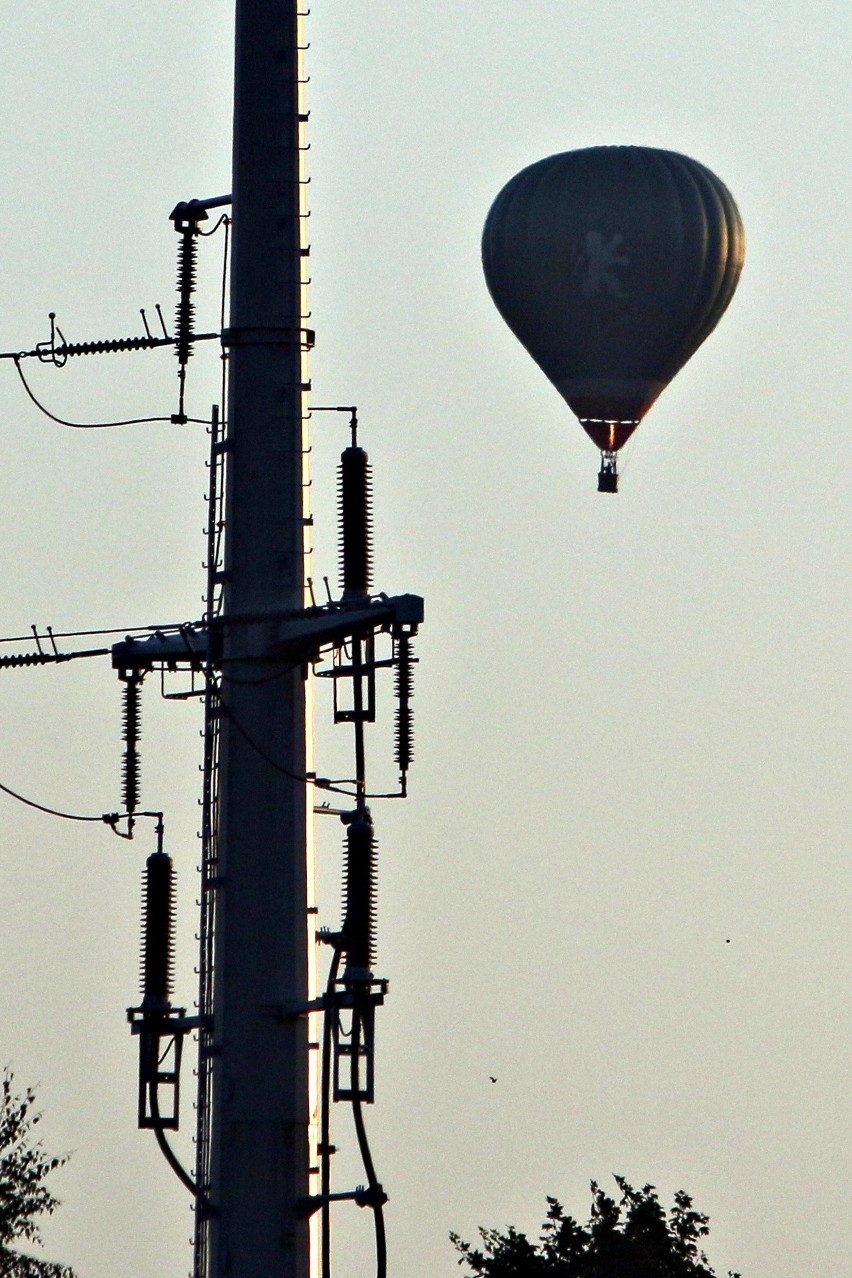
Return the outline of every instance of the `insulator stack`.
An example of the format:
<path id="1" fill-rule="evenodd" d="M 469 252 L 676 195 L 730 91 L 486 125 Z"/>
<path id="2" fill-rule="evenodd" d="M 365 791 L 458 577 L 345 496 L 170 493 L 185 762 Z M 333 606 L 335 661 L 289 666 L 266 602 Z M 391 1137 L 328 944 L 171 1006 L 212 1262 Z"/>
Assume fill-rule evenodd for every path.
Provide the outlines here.
<path id="1" fill-rule="evenodd" d="M 168 1009 L 173 985 L 173 916 L 174 876 L 172 858 L 159 850 L 148 857 L 144 873 L 141 973 L 143 1010 Z"/>
<path id="2" fill-rule="evenodd" d="M 10 655 L 0 658 L 0 668 L 18 667 L 60 662 L 63 658 L 62 654 L 38 652 L 37 653 L 17 654 Z"/>
<path id="3" fill-rule="evenodd" d="M 362 448 L 352 445 L 341 453 L 339 474 L 340 554 L 341 582 L 344 600 L 369 595 L 372 582 L 371 478 L 367 454 Z"/>
<path id="4" fill-rule="evenodd" d="M 179 299 L 176 309 L 175 347 L 179 365 L 185 366 L 192 353 L 194 317 L 194 306 L 191 299 L 196 287 L 197 263 L 197 247 L 196 228 L 194 224 L 189 224 L 180 230 L 180 239 L 178 248 L 177 287 Z"/>
<path id="5" fill-rule="evenodd" d="M 140 736 L 140 680 L 131 677 L 124 683 L 123 718 L 123 737 L 125 748 L 123 756 L 122 779 L 122 799 L 125 812 L 131 816 L 136 812 L 139 800 L 140 758 L 137 749 Z"/>
<path id="6" fill-rule="evenodd" d="M 369 978 L 375 961 L 376 850 L 372 823 L 360 814 L 348 827 L 346 837 L 344 891 L 344 920 L 342 929 L 346 954 L 345 979 L 355 980 Z"/>
<path id="7" fill-rule="evenodd" d="M 150 336 L 140 336 L 127 338 L 102 340 L 71 344 L 63 344 L 56 349 L 57 356 L 66 357 L 104 353 L 114 353 L 150 349 L 160 345 L 167 340 Z"/>
<path id="8" fill-rule="evenodd" d="M 407 773 L 413 757 L 413 724 L 411 702 L 413 691 L 413 669 L 412 642 L 409 635 L 403 634 L 396 639 L 396 662 L 395 681 L 396 703 L 395 738 L 395 759 L 401 773 Z"/>

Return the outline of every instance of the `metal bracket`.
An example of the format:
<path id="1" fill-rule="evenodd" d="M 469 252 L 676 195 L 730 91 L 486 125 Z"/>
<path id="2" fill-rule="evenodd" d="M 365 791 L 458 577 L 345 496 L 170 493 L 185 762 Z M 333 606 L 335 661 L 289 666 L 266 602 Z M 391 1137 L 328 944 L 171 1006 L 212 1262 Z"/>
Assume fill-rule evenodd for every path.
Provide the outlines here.
<path id="1" fill-rule="evenodd" d="M 169 218 L 176 223 L 195 223 L 207 219 L 207 209 L 228 206 L 232 204 L 232 194 L 179 202 L 171 212 Z"/>
<path id="2" fill-rule="evenodd" d="M 178 1130 L 179 1125 L 179 1090 L 183 1043 L 186 1034 L 210 1024 L 210 1017 L 186 1016 L 184 1008 L 157 1007 L 136 1007 L 127 1009 L 127 1018 L 131 1027 L 131 1034 L 139 1037 L 139 1065 L 137 1123 L 140 1129 Z M 152 1089 L 158 1096 L 160 1087 L 170 1089 L 171 1110 L 156 1112 L 152 1108 L 151 1095 Z M 165 1051 L 161 1046 L 165 1040 Z"/>
<path id="3" fill-rule="evenodd" d="M 380 1184 L 372 1188 L 364 1186 L 359 1186 L 353 1191 L 313 1195 L 298 1200 L 298 1206 L 300 1213 L 304 1216 L 309 1216 L 326 1204 L 342 1201 L 353 1201 L 360 1207 L 368 1207 L 373 1208 L 384 1205 L 389 1199 Z"/>
<path id="4" fill-rule="evenodd" d="M 307 1001 L 293 1001 L 285 1005 L 277 1006 L 266 1010 L 269 1015 L 278 1015 L 281 1019 L 294 1020 L 304 1015 L 327 1012 L 341 1006 L 352 1007 L 351 995 L 348 1002 L 342 1003 L 337 996 L 329 997 L 324 994 L 313 1000 Z"/>
<path id="5" fill-rule="evenodd" d="M 208 1016 L 184 1016 L 185 1009 L 172 1009 L 167 1013 L 158 1012 L 152 1016 L 150 1010 L 139 1008 L 128 1008 L 127 1017 L 131 1027 L 131 1032 L 134 1036 L 153 1031 L 164 1037 L 192 1032 L 198 1029 L 209 1027 L 213 1020 Z"/>
<path id="6" fill-rule="evenodd" d="M 351 1008 L 355 1006 L 356 1001 L 364 1002 L 365 998 L 375 1006 L 382 1005 L 388 993 L 389 981 L 385 978 L 373 978 L 368 981 L 359 982 L 357 990 L 350 987 L 338 988 L 331 994 L 325 993 L 313 1000 L 301 1002 L 293 1001 L 284 1006 L 267 1009 L 270 1014 L 279 1014 L 289 1019 L 295 1019 L 303 1015 Z"/>

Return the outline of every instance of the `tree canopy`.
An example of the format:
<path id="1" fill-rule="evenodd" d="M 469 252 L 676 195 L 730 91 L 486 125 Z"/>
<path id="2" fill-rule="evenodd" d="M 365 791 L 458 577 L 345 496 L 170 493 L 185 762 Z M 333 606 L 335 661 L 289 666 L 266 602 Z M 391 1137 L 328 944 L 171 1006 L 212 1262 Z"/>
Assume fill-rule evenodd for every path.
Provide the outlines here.
<path id="1" fill-rule="evenodd" d="M 460 1254 L 459 1264 L 467 1267 L 468 1278 L 717 1278 L 699 1244 L 709 1231 L 709 1217 L 694 1209 L 691 1197 L 685 1191 L 677 1191 L 668 1213 L 661 1204 L 653 1184 L 637 1190 L 621 1176 L 614 1176 L 621 1196 L 617 1199 L 607 1194 L 594 1180 L 591 1184 L 592 1199 L 590 1219 L 585 1226 L 566 1214 L 558 1199 L 547 1197 L 548 1212 L 537 1243 L 511 1226 L 504 1231 L 480 1228 L 481 1247 L 476 1248 L 453 1233 L 450 1237 Z M 729 1272 L 728 1278 L 741 1278 Z"/>
<path id="2" fill-rule="evenodd" d="M 41 1240 L 37 1217 L 55 1212 L 59 1201 L 44 1184 L 46 1177 L 66 1162 L 66 1158 L 48 1156 L 40 1142 L 33 1139 L 33 1129 L 42 1117 L 32 1109 L 36 1094 L 29 1088 L 19 1095 L 15 1092 L 11 1073 L 7 1069 L 3 1077 L 0 1098 L 0 1278 L 74 1278 L 72 1270 L 64 1266 L 21 1253 L 13 1246 L 23 1240 L 40 1246 Z"/>

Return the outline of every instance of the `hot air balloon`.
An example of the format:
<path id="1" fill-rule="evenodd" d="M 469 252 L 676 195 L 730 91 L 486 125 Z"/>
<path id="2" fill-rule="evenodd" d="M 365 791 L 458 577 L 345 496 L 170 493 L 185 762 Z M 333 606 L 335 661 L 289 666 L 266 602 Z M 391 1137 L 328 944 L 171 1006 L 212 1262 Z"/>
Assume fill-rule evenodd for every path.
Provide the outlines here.
<path id="1" fill-rule="evenodd" d="M 724 184 L 701 163 L 675 152 L 646 147 L 602 146 L 556 154 L 531 165 L 513 177 L 496 197 L 485 223 L 482 245 L 483 268 L 490 294 L 507 324 L 557 389 L 601 451 L 599 491 L 617 492 L 617 454 L 668 383 L 714 328 L 733 296 L 744 261 L 744 229 L 735 202 Z"/>

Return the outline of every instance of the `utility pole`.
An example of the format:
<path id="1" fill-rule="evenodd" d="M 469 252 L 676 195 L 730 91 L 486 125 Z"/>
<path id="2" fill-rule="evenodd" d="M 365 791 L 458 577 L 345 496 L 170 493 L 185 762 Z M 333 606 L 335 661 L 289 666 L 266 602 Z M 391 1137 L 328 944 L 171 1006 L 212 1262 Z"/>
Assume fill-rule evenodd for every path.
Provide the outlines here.
<path id="1" fill-rule="evenodd" d="M 221 812 L 214 976 L 214 1026 L 211 1259 L 209 1278 L 308 1278 L 314 1273 L 310 1221 L 304 1208 L 314 1157 L 309 1018 L 291 1011 L 310 1002 L 314 944 L 310 824 L 312 790 L 304 778 L 309 766 L 305 668 L 269 660 L 273 624 L 261 618 L 304 607 L 305 543 L 306 356 L 303 329 L 303 182 L 302 24 L 299 0 L 236 0 L 233 168 L 233 243 L 230 326 L 223 338 L 229 352 L 228 459 L 221 743 Z"/>
<path id="2" fill-rule="evenodd" d="M 226 433 L 220 431 L 219 404 L 211 407 L 205 615 L 201 621 L 142 627 L 107 649 L 59 652 L 51 628 L 47 650 L 34 628 L 36 651 L 0 656 L 0 667 L 28 666 L 110 654 L 123 689 L 122 812 L 83 816 L 42 809 L 68 819 L 103 822 L 129 840 L 139 819 L 156 819 L 157 848 L 145 861 L 142 1002 L 126 1011 L 139 1047 L 138 1126 L 152 1131 L 168 1164 L 195 1200 L 196 1222 L 193 1278 L 317 1278 L 331 1278 L 331 1206 L 344 1202 L 372 1210 L 378 1278 L 387 1278 L 387 1252 L 383 1208 L 388 1198 L 376 1172 L 361 1108 L 374 1102 L 374 1012 L 385 1000 L 388 981 L 375 973 L 376 863 L 372 800 L 405 798 L 412 750 L 412 642 L 423 619 L 423 600 L 413 593 L 394 596 L 372 590 L 370 470 L 353 405 L 321 405 L 312 411 L 347 415 L 350 438 L 339 467 L 342 595 L 317 603 L 307 572 L 307 353 L 314 339 L 306 321 L 303 42 L 300 0 L 236 0 L 233 194 L 179 202 L 169 216 L 179 234 L 175 334 L 153 335 L 142 310 L 144 335 L 68 345 L 52 314 L 50 337 L 31 349 L 0 352 L 20 369 L 25 358 L 62 368 L 69 357 L 174 346 L 178 361 L 179 408 L 170 421 L 187 424 L 186 368 L 196 342 L 220 339 L 228 358 Z M 173 1005 L 173 862 L 164 847 L 164 813 L 139 809 L 139 696 L 146 674 L 191 673 L 190 686 L 174 696 L 205 698 L 197 1014 Z M 197 235 L 208 210 L 233 204 L 230 317 L 222 333 L 193 331 Z M 345 826 L 344 907 L 340 928 L 315 928 L 313 840 L 314 787 L 335 792 L 344 807 L 321 806 Z M 351 726 L 355 763 L 349 779 L 317 778 L 312 769 L 308 674 L 314 664 L 332 684 L 333 721 Z M 379 669 L 395 671 L 397 788 L 372 790 L 366 781 L 365 727 L 376 719 L 375 680 Z M 168 1141 L 178 1127 L 182 1044 L 194 1032 L 198 1042 L 195 1179 Z M 332 1185 L 330 1112 L 337 1102 L 349 1104 L 366 1183 L 347 1190 Z M 331 950 L 324 992 L 316 997 L 316 942 Z"/>

